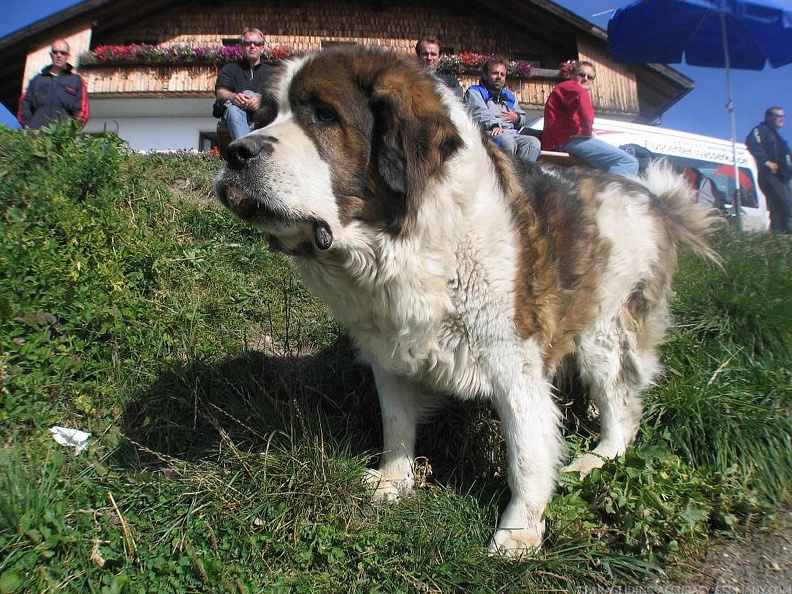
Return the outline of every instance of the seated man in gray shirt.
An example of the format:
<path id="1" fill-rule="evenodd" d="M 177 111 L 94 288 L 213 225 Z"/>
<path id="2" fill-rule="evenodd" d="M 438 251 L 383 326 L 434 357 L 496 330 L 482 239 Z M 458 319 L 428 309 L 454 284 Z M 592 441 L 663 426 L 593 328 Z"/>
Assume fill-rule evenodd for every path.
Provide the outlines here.
<path id="1" fill-rule="evenodd" d="M 483 75 L 479 85 L 471 85 L 465 94 L 465 100 L 469 111 L 473 118 L 498 146 L 505 152 L 517 155 L 522 161 L 535 162 L 540 154 L 541 143 L 537 137 L 519 134 L 520 129 L 526 124 L 525 113 L 519 105 L 514 94 L 506 88 L 507 61 L 500 59 L 493 59 L 485 62 Z"/>

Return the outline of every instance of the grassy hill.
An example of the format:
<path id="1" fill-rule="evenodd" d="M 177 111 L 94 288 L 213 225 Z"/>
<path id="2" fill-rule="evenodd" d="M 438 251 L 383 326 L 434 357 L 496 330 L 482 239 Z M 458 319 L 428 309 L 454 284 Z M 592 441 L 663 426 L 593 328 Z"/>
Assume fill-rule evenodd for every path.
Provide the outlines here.
<path id="1" fill-rule="evenodd" d="M 662 354 L 666 373 L 646 396 L 648 410 L 637 447 L 585 480 L 565 476 L 549 509 L 547 545 L 536 557 L 516 563 L 486 556 L 484 548 L 508 495 L 504 474 L 505 460 L 497 419 L 484 406 L 448 406 L 418 436 L 422 487 L 413 499 L 391 506 L 372 503 L 360 479 L 382 445 L 374 382 L 323 305 L 304 288 L 287 259 L 266 250 L 267 239 L 238 222 L 213 201 L 212 178 L 222 163 L 211 155 L 139 155 L 127 151 L 115 136 L 86 136 L 64 123 L 43 134 L 0 128 L 0 481 L 0 592 L 509 592 L 566 591 L 630 583 L 695 554 L 713 531 L 737 531 L 747 518 L 771 519 L 792 489 L 792 240 L 723 229 L 714 243 L 726 261 L 723 271 L 693 258 L 682 258 L 673 309 L 677 323 Z M 559 396 L 566 415 L 570 452 L 592 440 L 591 421 Z M 92 433 L 87 450 L 79 455 L 53 442 L 50 426 L 79 428 Z"/>

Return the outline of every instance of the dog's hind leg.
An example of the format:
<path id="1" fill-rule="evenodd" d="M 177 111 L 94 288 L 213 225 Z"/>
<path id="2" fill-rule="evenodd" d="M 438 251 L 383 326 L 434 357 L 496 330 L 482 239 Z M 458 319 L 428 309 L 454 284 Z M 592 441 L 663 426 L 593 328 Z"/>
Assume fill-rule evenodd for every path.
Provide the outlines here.
<path id="1" fill-rule="evenodd" d="M 414 451 L 416 428 L 426 408 L 426 396 L 416 384 L 409 380 L 386 372 L 377 365 L 372 365 L 380 403 L 383 429 L 383 452 L 378 470 L 368 470 L 364 480 L 375 488 L 374 497 L 381 500 L 394 500 L 409 494 L 414 486 Z"/>
<path id="2" fill-rule="evenodd" d="M 606 459 L 611 459 L 623 453 L 634 440 L 639 428 L 643 407 L 640 393 L 652 380 L 659 368 L 652 333 L 628 314 L 620 316 L 606 324 L 599 325 L 595 331 L 582 336 L 576 356 L 581 378 L 599 412 L 600 428 L 600 441 L 593 451 L 577 457 L 564 470 L 585 475 L 595 468 L 602 467 Z"/>

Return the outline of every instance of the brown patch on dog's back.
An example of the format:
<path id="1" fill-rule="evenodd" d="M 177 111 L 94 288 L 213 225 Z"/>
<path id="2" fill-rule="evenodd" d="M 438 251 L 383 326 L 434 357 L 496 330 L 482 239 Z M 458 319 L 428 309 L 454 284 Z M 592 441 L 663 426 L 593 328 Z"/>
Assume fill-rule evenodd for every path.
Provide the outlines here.
<path id="1" fill-rule="evenodd" d="M 545 365 L 552 369 L 573 349 L 575 336 L 596 317 L 598 309 L 598 288 L 610 247 L 599 235 L 596 223 L 596 194 L 602 190 L 607 179 L 590 170 L 566 172 L 565 180 L 546 174 L 537 165 L 523 170 L 518 181 L 508 167 L 498 167 L 504 181 L 504 188 L 520 237 L 520 265 L 517 280 L 516 326 L 522 338 L 534 337 L 539 341 L 545 355 Z"/>

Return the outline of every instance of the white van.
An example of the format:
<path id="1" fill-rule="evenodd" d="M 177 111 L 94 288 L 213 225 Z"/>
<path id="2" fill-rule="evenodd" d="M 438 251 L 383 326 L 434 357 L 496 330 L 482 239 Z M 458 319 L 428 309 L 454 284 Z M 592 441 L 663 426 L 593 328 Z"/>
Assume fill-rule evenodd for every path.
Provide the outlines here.
<path id="1" fill-rule="evenodd" d="M 700 204 L 704 207 L 720 208 L 734 223 L 732 199 L 735 187 L 734 180 L 733 147 L 730 141 L 652 126 L 595 118 L 594 125 L 594 134 L 604 142 L 623 148 L 640 159 L 643 167 L 650 158 L 664 158 L 688 178 Z M 741 204 L 741 227 L 746 230 L 767 230 L 769 226 L 769 216 L 765 198 L 758 187 L 755 161 L 744 144 L 738 143 L 737 148 L 737 160 L 739 168 Z M 529 122 L 522 132 L 540 136 L 543 128 L 543 117 Z"/>

